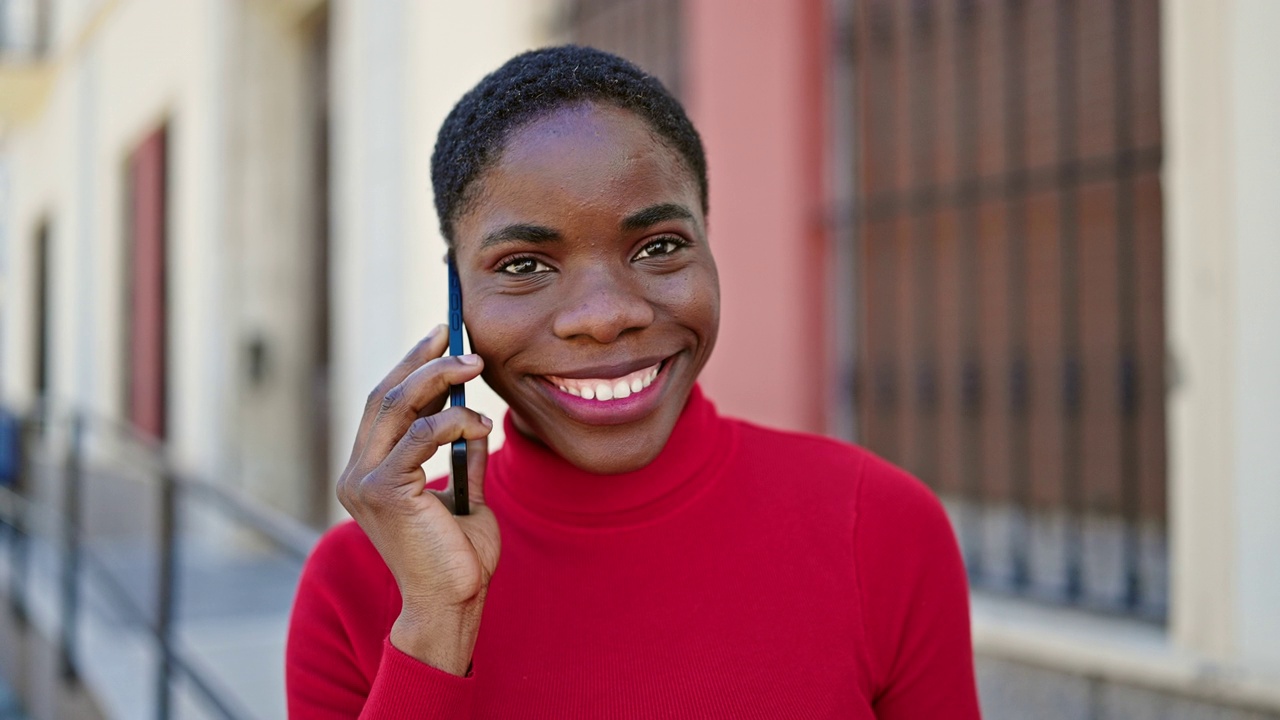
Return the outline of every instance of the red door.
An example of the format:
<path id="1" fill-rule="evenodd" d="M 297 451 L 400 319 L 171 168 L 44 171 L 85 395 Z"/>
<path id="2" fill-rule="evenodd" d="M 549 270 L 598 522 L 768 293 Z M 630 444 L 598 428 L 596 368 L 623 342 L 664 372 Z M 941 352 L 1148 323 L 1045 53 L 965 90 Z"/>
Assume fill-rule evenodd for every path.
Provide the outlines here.
<path id="1" fill-rule="evenodd" d="M 128 420 L 144 432 L 158 439 L 165 438 L 167 369 L 166 343 L 166 130 L 162 127 L 145 138 L 131 155 L 128 166 L 129 215 L 130 219 L 129 235 L 128 336 L 126 366 Z"/>

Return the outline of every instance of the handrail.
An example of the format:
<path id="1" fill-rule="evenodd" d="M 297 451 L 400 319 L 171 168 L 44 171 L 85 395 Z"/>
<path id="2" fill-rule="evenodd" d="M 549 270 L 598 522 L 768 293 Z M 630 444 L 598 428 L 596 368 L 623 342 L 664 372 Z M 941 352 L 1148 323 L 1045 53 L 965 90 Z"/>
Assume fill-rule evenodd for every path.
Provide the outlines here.
<path id="1" fill-rule="evenodd" d="M 176 602 L 179 538 L 179 502 L 198 502 L 218 510 L 233 522 L 263 537 L 278 551 L 301 564 L 320 535 L 317 531 L 255 500 L 243 492 L 177 471 L 164 444 L 129 424 L 113 418 L 81 409 L 69 410 L 44 401 L 35 406 L 21 425 L 18 491 L 0 488 L 0 510 L 11 510 L 0 518 L 14 529 L 14 561 L 10 587 L 12 611 L 22 620 L 26 614 L 19 587 L 26 567 L 25 542 L 29 518 L 35 513 L 35 503 L 20 494 L 33 466 L 27 457 L 36 431 L 66 424 L 70 436 L 62 462 L 63 488 L 61 508 L 51 513 L 61 521 L 62 574 L 60 580 L 59 666 L 65 680 L 76 678 L 76 647 L 82 576 L 84 567 L 106 587 L 113 607 L 140 622 L 157 646 L 155 713 L 160 720 L 169 718 L 173 710 L 172 676 L 181 674 L 209 707 L 226 720 L 250 719 L 252 715 L 178 649 L 173 636 Z M 92 551 L 82 542 L 83 508 L 80 501 L 89 471 L 85 436 L 97 432 L 123 441 L 142 454 L 155 473 L 161 497 L 156 614 L 153 623 Z"/>
<path id="2" fill-rule="evenodd" d="M 293 518 L 258 503 L 245 493 L 234 488 L 215 485 L 207 481 L 193 478 L 184 478 L 177 481 L 188 494 L 205 499 L 211 504 L 221 507 L 227 514 L 239 520 L 257 532 L 283 553 L 300 562 L 306 559 L 311 549 L 319 539 L 320 533 Z"/>
<path id="3" fill-rule="evenodd" d="M 186 489 L 219 506 L 270 541 L 276 548 L 295 559 L 304 560 L 321 534 L 317 531 L 289 516 L 269 508 L 238 489 L 174 471 L 174 479 Z M 35 404 L 31 415 L 36 421 L 47 425 L 61 419 L 73 425 L 78 418 L 86 429 L 102 429 L 133 445 L 144 454 L 158 473 L 173 470 L 163 442 L 126 421 L 90 410 L 65 411 L 57 408 L 46 400 Z"/>
<path id="4" fill-rule="evenodd" d="M 148 628 L 153 635 L 157 632 L 155 624 L 144 609 L 139 605 L 110 570 L 105 562 L 88 548 L 82 548 L 86 568 L 98 577 L 101 584 L 113 598 L 113 609 L 126 615 L 138 624 Z M 210 679 L 206 678 L 204 673 L 197 669 L 194 661 L 185 659 L 178 653 L 170 657 L 172 668 L 187 678 L 205 700 L 214 706 L 223 718 L 251 718 L 251 714 L 230 698 L 224 697 L 226 691 L 220 691 Z"/>

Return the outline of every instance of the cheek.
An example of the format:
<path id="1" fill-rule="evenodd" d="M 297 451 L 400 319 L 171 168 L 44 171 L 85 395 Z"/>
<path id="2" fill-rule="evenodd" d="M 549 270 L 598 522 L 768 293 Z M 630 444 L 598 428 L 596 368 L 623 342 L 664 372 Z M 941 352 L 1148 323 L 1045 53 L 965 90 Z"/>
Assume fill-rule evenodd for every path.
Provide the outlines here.
<path id="1" fill-rule="evenodd" d="M 719 317 L 719 295 L 718 280 L 714 271 L 700 267 L 696 272 L 683 273 L 660 280 L 654 296 L 662 299 L 660 303 L 677 323 L 691 329 L 708 343 L 713 341 L 718 331 Z"/>
<path id="2" fill-rule="evenodd" d="M 536 303 L 528 302 L 527 298 L 504 296 L 487 296 L 468 302 L 465 313 L 465 320 L 473 350 L 485 359 L 487 373 L 500 370 L 505 361 L 528 346 L 543 321 Z"/>

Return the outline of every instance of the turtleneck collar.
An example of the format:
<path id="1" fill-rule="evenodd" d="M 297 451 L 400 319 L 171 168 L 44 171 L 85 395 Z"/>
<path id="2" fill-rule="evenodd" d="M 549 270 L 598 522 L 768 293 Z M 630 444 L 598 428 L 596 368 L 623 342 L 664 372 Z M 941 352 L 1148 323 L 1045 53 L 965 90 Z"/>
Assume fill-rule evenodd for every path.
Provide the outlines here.
<path id="1" fill-rule="evenodd" d="M 594 474 L 572 465 L 544 444 L 517 431 L 509 411 L 504 420 L 506 439 L 503 448 L 491 457 L 485 486 L 491 496 L 495 489 L 527 512 L 558 524 L 586 527 L 623 527 L 651 521 L 683 505 L 713 483 L 718 476 L 729 453 L 732 440 L 731 425 L 720 418 L 713 405 L 695 385 L 664 449 L 649 465 L 635 471 L 613 475 Z"/>

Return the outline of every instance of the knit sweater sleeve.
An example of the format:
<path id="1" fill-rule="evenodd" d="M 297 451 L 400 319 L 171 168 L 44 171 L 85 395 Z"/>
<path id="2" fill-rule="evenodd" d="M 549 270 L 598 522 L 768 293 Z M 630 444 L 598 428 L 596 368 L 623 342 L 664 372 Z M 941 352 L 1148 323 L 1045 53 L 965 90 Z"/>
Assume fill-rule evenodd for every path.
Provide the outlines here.
<path id="1" fill-rule="evenodd" d="M 913 718 L 941 718 L 964 720 L 979 718 L 971 639 L 967 581 L 957 543 L 945 510 L 928 488 L 910 475 L 878 458 L 869 458 L 861 476 L 855 532 L 855 549 L 864 614 L 865 632 L 874 693 L 873 706 L 878 720 L 905 720 Z"/>
<path id="2" fill-rule="evenodd" d="M 311 554 L 301 576 L 291 618 L 286 653 L 286 680 L 289 717 L 303 719 L 462 718 L 469 717 L 476 679 L 458 677 L 425 664 L 396 649 L 389 640 L 389 629 L 399 611 L 399 596 L 393 577 L 368 539 L 354 523 L 346 523 L 327 533 Z"/>

